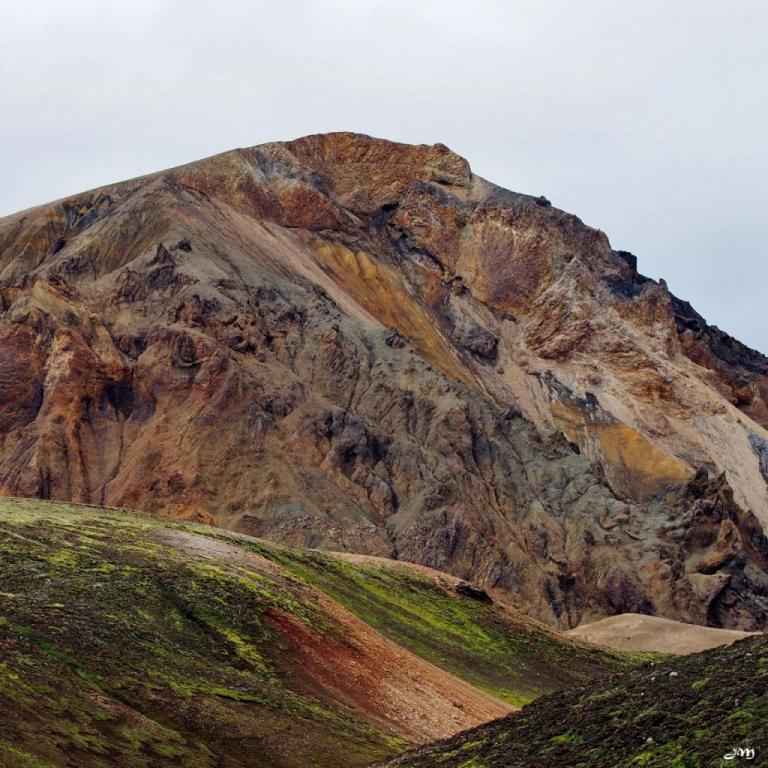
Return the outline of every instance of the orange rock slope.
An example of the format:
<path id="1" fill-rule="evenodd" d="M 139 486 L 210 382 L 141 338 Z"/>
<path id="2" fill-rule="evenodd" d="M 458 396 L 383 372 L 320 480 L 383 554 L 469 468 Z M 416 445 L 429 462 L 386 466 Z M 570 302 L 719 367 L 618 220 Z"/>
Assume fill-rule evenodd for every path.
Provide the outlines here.
<path id="1" fill-rule="evenodd" d="M 206 522 L 298 544 L 401 557 L 482 581 L 548 622 L 567 626 L 620 611 L 652 612 L 690 621 L 750 629 L 762 626 L 768 613 L 767 543 L 761 526 L 768 522 L 768 360 L 707 324 L 666 286 L 638 275 L 633 255 L 612 250 L 605 235 L 539 198 L 506 191 L 472 174 L 467 162 L 443 146 L 408 146 L 343 132 L 238 150 L 158 174 L 96 190 L 0 220 L 0 487 L 6 493 L 129 506 Z"/>

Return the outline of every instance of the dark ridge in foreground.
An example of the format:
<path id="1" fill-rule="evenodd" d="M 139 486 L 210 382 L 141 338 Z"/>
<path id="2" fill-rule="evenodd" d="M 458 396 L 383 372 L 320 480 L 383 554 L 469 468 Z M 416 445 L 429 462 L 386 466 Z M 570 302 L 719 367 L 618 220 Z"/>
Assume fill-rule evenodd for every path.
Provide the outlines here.
<path id="1" fill-rule="evenodd" d="M 663 662 L 652 662 L 623 673 L 610 675 L 602 681 L 538 699 L 518 713 L 479 727 L 385 763 L 386 768 L 608 768 L 697 768 L 743 763 L 756 766 L 768 764 L 768 638 L 759 635 L 726 647 Z M 723 756 L 731 754 L 746 756 L 754 749 L 753 759 L 728 762 Z"/>

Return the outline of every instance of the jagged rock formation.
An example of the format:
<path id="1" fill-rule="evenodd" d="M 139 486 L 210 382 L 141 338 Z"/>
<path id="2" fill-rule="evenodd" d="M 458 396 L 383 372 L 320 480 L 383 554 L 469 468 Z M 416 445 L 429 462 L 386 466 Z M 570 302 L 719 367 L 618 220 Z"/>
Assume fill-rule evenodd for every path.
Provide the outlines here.
<path id="1" fill-rule="evenodd" d="M 407 146 L 350 134 L 334 134 L 240 150 L 17 214 L 0 221 L 0 483 L 5 493 L 129 506 L 208 522 L 285 542 L 395 556 L 443 569 L 506 594 L 547 622 L 568 626 L 619 611 L 657 612 L 674 618 L 748 629 L 764 625 L 768 609 L 767 550 L 760 524 L 768 522 L 764 452 L 768 367 L 766 359 L 712 328 L 661 284 L 638 275 L 633 255 L 612 250 L 605 236 L 540 198 L 505 191 L 473 175 L 466 161 L 443 146 Z"/>

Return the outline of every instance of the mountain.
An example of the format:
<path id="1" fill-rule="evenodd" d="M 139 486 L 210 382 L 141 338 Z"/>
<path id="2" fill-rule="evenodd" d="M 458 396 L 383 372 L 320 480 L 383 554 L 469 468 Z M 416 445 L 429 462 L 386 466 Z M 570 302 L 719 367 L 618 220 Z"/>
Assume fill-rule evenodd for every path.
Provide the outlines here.
<path id="1" fill-rule="evenodd" d="M 520 713 L 493 722 L 387 762 L 387 768 L 470 768 L 628 768 L 635 765 L 650 768 L 693 768 L 707 765 L 764 764 L 768 724 L 768 638 L 760 635 L 726 647 L 659 663 L 651 663 L 557 695 L 546 696 L 525 707 Z"/>
<path id="2" fill-rule="evenodd" d="M 36 766 L 162 768 L 166 766 L 287 768 L 360 766 L 503 715 L 538 695 L 627 668 L 642 658 L 574 642 L 492 600 L 469 585 L 425 569 L 380 560 L 356 562 L 332 554 L 294 550 L 209 527 L 107 509 L 3 498 L 0 502 L 0 650 L 0 764 L 5 768 Z"/>
<path id="3" fill-rule="evenodd" d="M 350 551 L 417 562 L 472 580 L 551 625 L 568 627 L 621 612 L 652 613 L 683 621 L 748 630 L 763 627 L 768 616 L 768 431 L 768 360 L 711 326 L 661 283 L 639 275 L 632 254 L 612 250 L 605 235 L 540 198 L 506 191 L 474 175 L 466 161 L 442 145 L 410 146 L 342 132 L 238 150 L 157 174 L 85 193 L 0 220 L 0 490 L 5 494 L 136 508 L 302 546 Z"/>

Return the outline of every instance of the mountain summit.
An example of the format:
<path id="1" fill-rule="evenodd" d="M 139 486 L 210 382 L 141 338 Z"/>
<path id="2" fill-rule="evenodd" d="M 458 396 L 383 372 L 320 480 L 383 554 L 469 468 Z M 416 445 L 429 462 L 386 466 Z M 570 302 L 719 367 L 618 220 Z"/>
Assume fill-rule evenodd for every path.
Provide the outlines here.
<path id="1" fill-rule="evenodd" d="M 397 557 L 445 570 L 502 593 L 538 618 L 562 627 L 628 610 L 743 630 L 763 627 L 768 615 L 768 360 L 707 323 L 664 285 L 638 274 L 634 255 L 612 249 L 606 236 L 540 197 L 509 192 L 472 174 L 468 162 L 442 145 L 408 146 L 346 132 L 237 150 L 161 173 L 102 188 L 0 219 L 0 489 L 4 494 L 123 506 L 204 522 L 292 544 Z"/>

